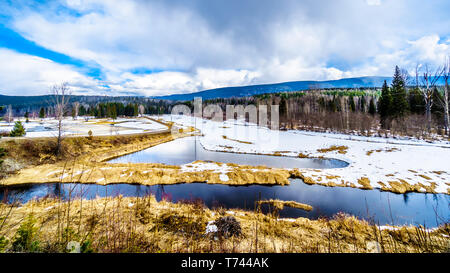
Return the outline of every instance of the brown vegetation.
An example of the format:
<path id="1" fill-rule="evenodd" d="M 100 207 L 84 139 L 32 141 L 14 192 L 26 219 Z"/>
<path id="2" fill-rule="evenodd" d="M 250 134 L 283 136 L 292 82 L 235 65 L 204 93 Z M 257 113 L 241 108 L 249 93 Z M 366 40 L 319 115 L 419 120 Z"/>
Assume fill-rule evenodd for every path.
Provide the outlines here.
<path id="1" fill-rule="evenodd" d="M 119 196 L 114 198 L 105 198 L 90 200 L 73 199 L 69 202 L 64 202 L 54 199 L 45 199 L 38 201 L 32 201 L 20 206 L 14 205 L 0 204 L 0 218 L 3 222 L 0 228 L 0 251 L 51 252 L 68 252 L 67 246 L 80 244 L 80 252 L 225 252 L 229 253 L 250 252 L 418 252 L 449 252 L 449 243 L 450 227 L 446 225 L 431 230 L 420 227 L 395 227 L 384 229 L 351 216 L 339 214 L 331 219 L 310 220 L 305 218 L 283 219 L 257 212 L 236 210 L 228 211 L 222 208 L 208 209 L 199 201 L 186 201 L 175 204 L 163 201 L 157 202 L 153 196 L 137 198 L 124 198 Z M 223 219 L 232 212 L 233 217 L 239 225 L 239 234 L 235 236 L 216 236 L 206 232 L 205 228 L 210 220 L 217 224 L 219 219 Z"/>
<path id="2" fill-rule="evenodd" d="M 328 148 L 318 149 L 317 151 L 321 153 L 324 153 L 336 151 L 341 154 L 346 154 L 348 149 L 348 147 L 346 146 L 340 146 L 332 145 L 332 146 Z"/>

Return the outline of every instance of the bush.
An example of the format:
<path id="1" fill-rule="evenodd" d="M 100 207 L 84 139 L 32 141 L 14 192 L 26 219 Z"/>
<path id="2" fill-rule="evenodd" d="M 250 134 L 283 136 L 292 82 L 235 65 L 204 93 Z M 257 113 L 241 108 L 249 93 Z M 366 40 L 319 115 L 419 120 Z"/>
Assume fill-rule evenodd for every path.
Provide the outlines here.
<path id="1" fill-rule="evenodd" d="M 231 216 L 226 216 L 218 219 L 213 223 L 217 226 L 218 232 L 217 230 L 218 235 L 223 237 L 226 238 L 234 236 L 238 237 L 242 234 L 241 229 L 240 223 L 237 221 L 235 217 Z"/>
<path id="2" fill-rule="evenodd" d="M 3 236 L 1 236 L 0 239 L 0 253 L 4 252 L 6 249 L 7 243 L 8 245 L 8 240 Z"/>
<path id="3" fill-rule="evenodd" d="M 7 152 L 6 149 L 0 147 L 0 166 L 1 166 L 3 162 L 2 157 L 6 156 Z"/>
<path id="4" fill-rule="evenodd" d="M 17 137 L 24 136 L 26 133 L 25 128 L 23 126 L 21 121 L 16 121 L 13 129 L 10 133 L 10 136 L 13 137 Z"/>
<path id="5" fill-rule="evenodd" d="M 206 225 L 206 221 L 204 219 L 200 219 L 192 217 L 187 217 L 183 215 L 179 215 L 170 211 L 162 214 L 156 221 L 156 228 L 165 230 L 171 232 L 189 236 L 194 237 L 198 237 L 202 235 L 205 229 Z"/>

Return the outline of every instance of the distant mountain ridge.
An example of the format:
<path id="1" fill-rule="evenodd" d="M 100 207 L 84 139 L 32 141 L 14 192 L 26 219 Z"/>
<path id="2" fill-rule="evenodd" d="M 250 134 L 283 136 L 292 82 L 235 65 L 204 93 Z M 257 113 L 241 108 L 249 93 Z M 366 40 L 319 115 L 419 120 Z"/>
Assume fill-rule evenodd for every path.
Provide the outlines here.
<path id="1" fill-rule="evenodd" d="M 185 94 L 178 94 L 163 96 L 156 96 L 151 98 L 170 100 L 178 100 L 182 101 L 187 100 L 192 100 L 196 97 L 201 97 L 204 99 L 223 98 L 236 97 L 242 97 L 256 95 L 266 93 L 289 92 L 307 90 L 313 88 L 358 88 L 381 87 L 385 79 L 390 84 L 392 80 L 392 77 L 371 76 L 367 77 L 348 78 L 336 80 L 322 81 L 297 81 L 269 84 L 254 85 L 246 86 L 226 87 L 207 90 Z"/>

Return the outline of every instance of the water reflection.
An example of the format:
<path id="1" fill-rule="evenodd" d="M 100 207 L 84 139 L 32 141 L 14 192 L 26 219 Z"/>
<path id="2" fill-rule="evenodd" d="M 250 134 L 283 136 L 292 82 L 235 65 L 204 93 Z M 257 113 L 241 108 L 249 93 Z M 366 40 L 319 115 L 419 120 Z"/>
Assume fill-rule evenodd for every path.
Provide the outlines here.
<path id="1" fill-rule="evenodd" d="M 114 159 L 108 163 L 161 163 L 173 165 L 180 165 L 189 163 L 197 160 L 212 161 L 226 163 L 232 163 L 255 166 L 264 165 L 269 167 L 288 168 L 314 168 L 318 169 L 329 168 L 339 168 L 348 166 L 348 163 L 340 160 L 332 159 L 315 159 L 280 156 L 257 155 L 251 154 L 242 154 L 223 152 L 208 151 L 203 148 L 198 140 L 197 142 L 194 137 L 188 137 L 179 139 L 152 147 L 148 149 Z"/>
<path id="2" fill-rule="evenodd" d="M 312 219 L 316 219 L 320 217 L 331 217 L 340 211 L 382 224 L 408 224 L 434 226 L 450 221 L 450 196 L 445 194 L 426 194 L 418 193 L 398 194 L 376 190 L 363 190 L 351 188 L 333 187 L 326 187 L 318 185 L 308 185 L 299 179 L 292 179 L 290 186 L 264 186 L 260 185 L 240 186 L 234 186 L 200 183 L 146 186 L 142 185 L 119 184 L 104 186 L 93 184 L 42 184 L 17 187 L 6 187 L 0 188 L 0 199 L 5 200 L 10 200 L 17 195 L 22 203 L 34 198 L 39 198 L 51 196 L 60 196 L 65 199 L 82 197 L 88 199 L 99 197 L 123 195 L 124 196 L 145 196 L 153 193 L 159 201 L 163 199 L 175 202 L 182 200 L 190 200 L 201 199 L 208 207 L 221 206 L 227 208 L 239 208 L 253 210 L 255 202 L 260 198 L 264 199 L 275 198 L 283 200 L 291 200 L 312 205 L 314 209 L 310 212 L 290 208 L 286 208 L 279 213 L 281 217 L 306 217 Z"/>

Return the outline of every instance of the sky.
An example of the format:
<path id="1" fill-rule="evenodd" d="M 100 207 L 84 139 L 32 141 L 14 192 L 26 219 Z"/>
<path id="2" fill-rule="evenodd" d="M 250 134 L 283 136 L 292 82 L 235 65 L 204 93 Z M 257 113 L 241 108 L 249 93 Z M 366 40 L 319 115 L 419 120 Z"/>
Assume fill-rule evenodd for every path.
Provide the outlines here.
<path id="1" fill-rule="evenodd" d="M 365 76 L 391 76 L 396 64 L 412 73 L 418 64 L 435 67 L 443 64 L 450 51 L 450 0 L 421 1 L 417 0 L 276 0 L 234 0 L 220 1 L 198 0 L 124 0 L 120 1 L 96 0 L 27 1 L 23 0 L 1 0 L 0 5 L 0 95 L 48 95 L 51 85 L 67 81 L 73 94 L 98 95 L 134 95 L 153 96 L 192 92 L 221 87 L 305 80 L 328 80 Z"/>

